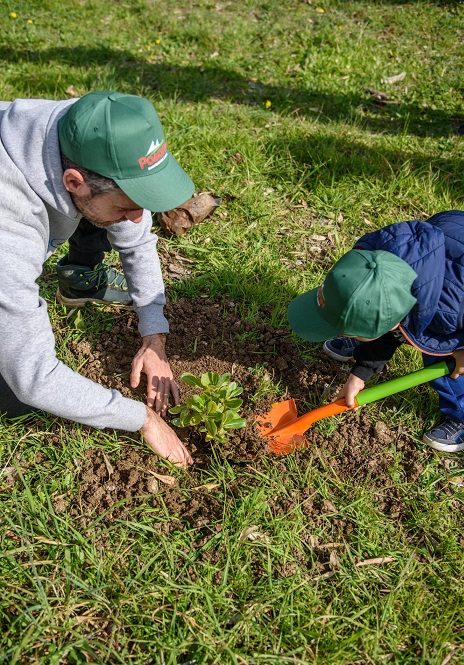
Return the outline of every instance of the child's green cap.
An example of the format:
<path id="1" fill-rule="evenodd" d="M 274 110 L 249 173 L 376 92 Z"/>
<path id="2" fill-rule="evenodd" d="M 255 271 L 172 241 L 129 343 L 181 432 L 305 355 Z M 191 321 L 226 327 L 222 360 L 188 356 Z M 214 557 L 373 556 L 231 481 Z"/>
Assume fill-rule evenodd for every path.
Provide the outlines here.
<path id="1" fill-rule="evenodd" d="M 167 149 L 164 133 L 158 116 L 152 104 L 146 99 L 133 95 L 105 91 L 89 93 L 73 103 L 57 124 L 62 154 L 80 166 L 114 180 L 125 194 L 140 207 L 151 211 L 162 212 L 178 207 L 193 195 L 195 185 Z"/>
<path id="2" fill-rule="evenodd" d="M 411 286 L 418 275 L 406 262 L 390 252 L 379 250 L 374 251 L 354 249 L 346 253 L 329 271 L 322 285 L 295 298 L 288 307 L 288 319 L 291 327 L 297 335 L 308 341 L 319 342 L 342 334 L 370 339 L 376 338 L 384 334 L 397 325 L 407 314 L 417 301 L 411 293 Z"/>

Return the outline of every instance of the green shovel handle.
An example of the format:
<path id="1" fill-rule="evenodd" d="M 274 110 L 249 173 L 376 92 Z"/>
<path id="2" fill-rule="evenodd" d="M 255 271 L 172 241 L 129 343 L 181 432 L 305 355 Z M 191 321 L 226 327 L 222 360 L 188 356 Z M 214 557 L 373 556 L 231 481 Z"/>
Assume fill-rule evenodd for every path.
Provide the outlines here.
<path id="1" fill-rule="evenodd" d="M 455 366 L 455 359 L 451 355 L 442 361 L 404 376 L 370 387 L 359 392 L 356 397 L 357 406 L 361 406 L 367 404 L 413 387 L 453 373 Z"/>

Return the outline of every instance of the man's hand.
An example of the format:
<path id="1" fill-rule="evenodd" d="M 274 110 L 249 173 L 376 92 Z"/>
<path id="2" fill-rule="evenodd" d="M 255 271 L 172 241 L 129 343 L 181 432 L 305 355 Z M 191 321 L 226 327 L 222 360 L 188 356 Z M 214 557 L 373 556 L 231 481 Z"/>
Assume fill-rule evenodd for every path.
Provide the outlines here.
<path id="1" fill-rule="evenodd" d="M 349 408 L 355 408 L 355 398 L 358 393 L 364 388 L 365 382 L 353 374 L 350 374 L 348 379 L 337 395 L 336 399 L 343 397 L 345 398 L 346 404 Z"/>
<path id="2" fill-rule="evenodd" d="M 185 468 L 194 462 L 188 451 L 174 432 L 158 414 L 147 407 L 147 417 L 140 431 L 146 442 L 156 454 L 178 466 Z"/>
<path id="3" fill-rule="evenodd" d="M 147 405 L 165 417 L 170 395 L 172 393 L 175 406 L 180 403 L 179 392 L 172 373 L 165 351 L 166 334 L 154 334 L 143 338 L 142 346 L 133 359 L 130 380 L 131 387 L 136 388 L 140 382 L 141 371 L 147 375 Z"/>
<path id="4" fill-rule="evenodd" d="M 451 379 L 456 379 L 459 375 L 464 375 L 464 350 L 458 350 L 451 354 L 455 359 L 456 363 L 455 368 L 451 375 Z"/>

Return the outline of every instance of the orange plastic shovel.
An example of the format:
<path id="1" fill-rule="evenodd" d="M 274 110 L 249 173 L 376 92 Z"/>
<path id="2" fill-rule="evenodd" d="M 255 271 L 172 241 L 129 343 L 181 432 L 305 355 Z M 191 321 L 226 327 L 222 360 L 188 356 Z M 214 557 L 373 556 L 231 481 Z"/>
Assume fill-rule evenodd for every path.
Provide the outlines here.
<path id="1" fill-rule="evenodd" d="M 350 409 L 346 405 L 345 398 L 336 401 L 315 409 L 298 418 L 296 405 L 293 399 L 274 404 L 269 412 L 263 416 L 256 416 L 258 430 L 262 436 L 270 439 L 269 446 L 271 451 L 278 454 L 286 454 L 301 446 L 304 442 L 304 434 L 313 423 L 330 416 L 338 414 Z M 371 387 L 359 392 L 355 401 L 355 408 L 384 398 L 388 396 L 452 373 L 455 366 L 455 359 L 449 355 L 445 360 L 409 374 Z"/>

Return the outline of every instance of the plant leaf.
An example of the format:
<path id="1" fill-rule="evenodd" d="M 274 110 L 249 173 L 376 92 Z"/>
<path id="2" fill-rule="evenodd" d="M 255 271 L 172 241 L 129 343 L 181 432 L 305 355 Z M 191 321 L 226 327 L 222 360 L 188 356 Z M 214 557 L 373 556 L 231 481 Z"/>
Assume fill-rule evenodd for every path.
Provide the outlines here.
<path id="1" fill-rule="evenodd" d="M 189 425 L 194 426 L 198 425 L 203 419 L 203 414 L 201 413 L 194 413 L 196 414 L 192 414 L 189 420 Z"/>
<path id="2" fill-rule="evenodd" d="M 209 372 L 207 373 L 209 384 L 213 386 L 217 386 L 219 385 L 220 377 L 218 373 L 216 372 Z"/>
<path id="3" fill-rule="evenodd" d="M 185 405 L 181 404 L 182 405 L 177 405 L 169 409 L 169 413 L 172 414 L 176 414 L 181 413 L 181 412 L 185 407 Z"/>
<path id="4" fill-rule="evenodd" d="M 205 424 L 206 430 L 211 437 L 213 438 L 216 436 L 217 432 L 217 426 L 213 419 L 207 418 L 205 420 Z"/>
<path id="5" fill-rule="evenodd" d="M 223 374 L 218 377 L 218 381 L 217 383 L 218 387 L 220 387 L 229 382 L 230 378 L 230 373 L 227 373 Z"/>
<path id="6" fill-rule="evenodd" d="M 181 377 L 181 380 L 185 383 L 190 386 L 201 387 L 202 385 L 200 378 L 193 375 L 194 374 L 188 373 L 183 373 Z"/>
<path id="7" fill-rule="evenodd" d="M 246 419 L 239 417 L 238 414 L 232 411 L 227 411 L 223 420 L 223 425 L 224 429 L 237 429 L 242 428 L 246 426 Z"/>
<path id="8" fill-rule="evenodd" d="M 237 398 L 235 399 L 230 399 L 226 400 L 225 405 L 225 407 L 229 410 L 235 410 L 235 411 L 242 405 L 243 401 L 243 400 Z"/>
<path id="9" fill-rule="evenodd" d="M 181 413 L 179 418 L 180 426 L 182 427 L 186 427 L 190 425 L 190 419 L 193 414 L 189 411 L 184 412 L 186 413 Z"/>
<path id="10" fill-rule="evenodd" d="M 211 400 L 206 403 L 205 411 L 208 415 L 214 419 L 221 418 L 223 413 L 224 409 L 221 405 L 216 403 L 214 400 Z"/>
<path id="11" fill-rule="evenodd" d="M 211 378 L 213 374 L 214 373 L 209 372 L 207 373 L 203 373 L 200 378 L 201 380 L 201 386 L 207 388 L 211 385 Z"/>
<path id="12" fill-rule="evenodd" d="M 207 399 L 205 395 L 193 395 L 192 397 L 187 398 L 186 403 L 187 407 L 196 412 L 204 411 Z"/>

